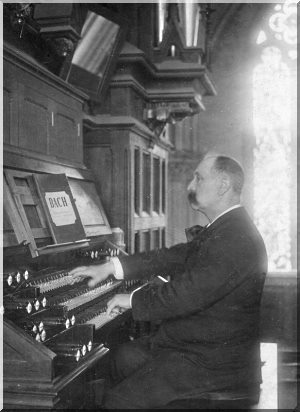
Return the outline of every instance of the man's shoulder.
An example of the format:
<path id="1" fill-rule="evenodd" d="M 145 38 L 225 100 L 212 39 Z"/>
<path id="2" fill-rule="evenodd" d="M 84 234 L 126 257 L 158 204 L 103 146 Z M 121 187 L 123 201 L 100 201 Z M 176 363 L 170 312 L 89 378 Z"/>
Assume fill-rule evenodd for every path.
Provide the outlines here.
<path id="1" fill-rule="evenodd" d="M 216 232 L 223 233 L 229 235 L 235 235 L 236 233 L 247 232 L 251 232 L 255 226 L 254 226 L 253 222 L 244 207 L 239 207 L 228 212 L 222 216 L 212 224 L 209 228 L 210 232 Z"/>
<path id="2" fill-rule="evenodd" d="M 224 242 L 231 245 L 233 243 L 236 248 L 243 247 L 250 247 L 262 242 L 263 241 L 259 232 L 251 218 L 245 209 L 242 207 L 231 211 L 220 218 L 218 222 L 213 225 L 211 225 L 208 236 L 211 239 L 219 240 L 220 243 Z"/>
<path id="3" fill-rule="evenodd" d="M 245 253 L 247 251 L 252 254 L 255 253 L 260 254 L 266 254 L 264 242 L 261 235 L 248 213 L 244 208 L 238 208 L 223 216 L 223 218 L 213 229 L 210 234 L 210 238 L 218 241 L 215 245 L 219 244 L 221 249 L 233 249 L 237 252 L 238 251 Z"/>

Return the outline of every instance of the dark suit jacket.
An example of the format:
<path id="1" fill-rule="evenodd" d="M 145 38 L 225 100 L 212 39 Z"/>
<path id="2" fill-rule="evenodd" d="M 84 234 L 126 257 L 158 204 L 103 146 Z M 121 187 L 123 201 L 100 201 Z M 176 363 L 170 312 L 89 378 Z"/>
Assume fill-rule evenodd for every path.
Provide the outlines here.
<path id="1" fill-rule="evenodd" d="M 259 324 L 259 313 L 261 297 L 267 268 L 267 257 L 263 240 L 244 208 L 240 207 L 229 212 L 219 218 L 211 225 L 200 233 L 190 242 L 146 253 L 137 254 L 121 259 L 126 279 L 135 278 L 150 278 L 154 275 L 171 275 L 171 282 L 159 284 L 151 283 L 134 293 L 132 301 L 132 312 L 135 320 L 162 320 L 159 330 L 153 338 L 153 345 L 157 347 L 172 348 L 195 356 L 199 365 L 219 373 L 235 370 L 245 372 L 245 380 L 260 381 Z"/>

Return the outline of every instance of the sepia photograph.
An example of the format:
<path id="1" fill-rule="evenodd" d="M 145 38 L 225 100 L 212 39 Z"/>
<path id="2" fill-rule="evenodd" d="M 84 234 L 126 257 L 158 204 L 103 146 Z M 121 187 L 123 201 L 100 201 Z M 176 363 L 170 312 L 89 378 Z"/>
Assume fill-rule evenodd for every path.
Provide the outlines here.
<path id="1" fill-rule="evenodd" d="M 1 32 L 2 113 L 1 250 L 2 279 L 0 285 L 1 338 L 0 409 L 33 411 L 135 409 L 191 409 L 296 411 L 299 379 L 299 355 L 297 343 L 297 4 L 294 0 L 233 2 L 182 0 L 124 1 L 68 1 L 0 2 Z"/>

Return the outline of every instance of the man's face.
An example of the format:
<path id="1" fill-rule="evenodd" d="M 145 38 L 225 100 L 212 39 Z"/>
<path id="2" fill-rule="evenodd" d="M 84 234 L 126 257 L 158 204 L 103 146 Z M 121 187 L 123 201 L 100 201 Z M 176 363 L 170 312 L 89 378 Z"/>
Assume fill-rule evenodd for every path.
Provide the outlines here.
<path id="1" fill-rule="evenodd" d="M 220 184 L 220 178 L 218 174 L 212 167 L 214 163 L 215 159 L 214 157 L 204 159 L 200 162 L 194 173 L 194 177 L 188 186 L 188 199 L 192 208 L 201 211 L 206 212 L 216 204 L 220 199 L 218 195 Z"/>

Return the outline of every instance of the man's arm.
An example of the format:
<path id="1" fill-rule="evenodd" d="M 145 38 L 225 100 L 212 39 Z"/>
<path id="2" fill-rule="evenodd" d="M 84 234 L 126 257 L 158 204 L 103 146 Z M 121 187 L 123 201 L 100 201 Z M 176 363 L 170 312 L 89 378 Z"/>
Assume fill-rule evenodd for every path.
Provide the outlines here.
<path id="1" fill-rule="evenodd" d="M 160 285 L 148 285 L 134 293 L 132 300 L 132 312 L 135 320 L 161 320 L 181 316 L 185 316 L 196 312 L 205 310 L 219 300 L 223 298 L 242 283 L 257 264 L 257 257 L 252 246 L 250 239 L 238 235 L 232 237 L 215 239 L 212 243 L 208 256 L 204 258 L 195 259 L 194 264 L 187 267 L 184 273 L 173 281 Z"/>
<path id="2" fill-rule="evenodd" d="M 85 266 L 78 267 L 70 271 L 70 274 L 74 279 L 80 277 L 89 277 L 89 286 L 92 287 L 98 283 L 105 280 L 109 275 L 113 275 L 119 279 L 143 279 L 147 280 L 156 275 L 175 275 L 184 271 L 184 265 L 186 257 L 187 244 L 180 244 L 172 247 L 154 250 L 150 252 L 140 253 L 129 256 L 125 256 L 119 259 L 115 257 L 107 262 Z"/>
<path id="3" fill-rule="evenodd" d="M 136 289 L 130 294 L 117 294 L 113 296 L 113 298 L 108 301 L 107 306 L 107 313 L 108 315 L 112 313 L 117 313 L 123 310 L 123 309 L 127 309 L 132 308 L 132 300 L 134 293 L 135 293 L 142 288 L 146 286 L 146 284 L 141 286 Z M 160 283 L 165 283 L 169 281 L 160 276 L 158 276 L 153 279 L 153 282 L 157 284 Z"/>
<path id="4" fill-rule="evenodd" d="M 157 275 L 168 276 L 174 276 L 184 272 L 186 256 L 188 245 L 189 244 L 183 243 L 168 248 L 156 249 L 152 251 L 140 253 L 124 257 L 120 257 L 120 262 L 124 272 L 124 279 L 142 279 L 149 280 L 153 276 Z"/>

